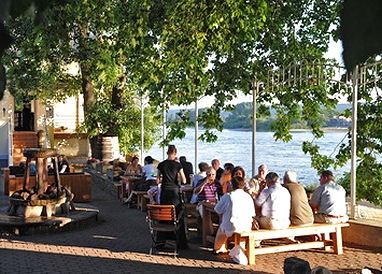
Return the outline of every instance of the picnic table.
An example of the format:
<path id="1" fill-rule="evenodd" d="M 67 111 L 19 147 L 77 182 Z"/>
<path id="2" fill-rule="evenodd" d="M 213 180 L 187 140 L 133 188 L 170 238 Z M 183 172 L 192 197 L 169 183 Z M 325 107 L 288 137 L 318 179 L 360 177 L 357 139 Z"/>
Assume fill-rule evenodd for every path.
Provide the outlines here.
<path id="1" fill-rule="evenodd" d="M 202 237 L 203 245 L 206 246 L 210 243 L 214 243 L 216 231 L 219 226 L 221 222 L 221 216 L 215 212 L 214 207 L 216 203 L 207 201 L 203 201 L 199 203 L 203 206 L 202 227 Z"/>

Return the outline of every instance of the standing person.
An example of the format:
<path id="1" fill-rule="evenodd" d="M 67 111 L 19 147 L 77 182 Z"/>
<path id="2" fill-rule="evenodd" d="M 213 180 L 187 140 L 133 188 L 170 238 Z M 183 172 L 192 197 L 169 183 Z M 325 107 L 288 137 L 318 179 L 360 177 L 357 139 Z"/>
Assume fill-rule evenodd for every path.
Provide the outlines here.
<path id="1" fill-rule="evenodd" d="M 290 216 L 290 210 L 291 198 L 288 190 L 281 185 L 279 181 L 279 177 L 275 172 L 271 172 L 266 175 L 266 182 L 267 188 L 260 188 L 260 195 L 256 198 L 255 203 L 256 206 L 261 207 L 261 216 L 257 216 L 256 219 L 259 222 L 260 228 L 269 229 L 284 229 L 289 227 L 290 223 L 289 214 Z"/>
<path id="2" fill-rule="evenodd" d="M 176 160 L 177 148 L 173 145 L 169 145 L 167 153 L 168 158 L 160 163 L 157 168 L 158 170 L 157 179 L 157 183 L 160 184 L 160 178 L 162 179 L 161 181 L 160 204 L 167 205 L 175 205 L 176 210 L 179 221 L 178 236 L 178 249 L 184 249 L 188 248 L 187 243 L 185 227 L 184 218 L 184 205 L 181 196 L 180 190 L 179 181 L 184 184 L 186 183 L 186 179 L 181 164 Z"/>
<path id="3" fill-rule="evenodd" d="M 222 214 L 222 221 L 215 237 L 214 248 L 215 253 L 224 253 L 228 252 L 226 245 L 227 238 L 233 235 L 234 232 L 246 232 L 251 231 L 253 218 L 256 215 L 253 200 L 248 193 L 244 192 L 245 182 L 243 178 L 238 176 L 232 177 L 232 183 L 233 191 L 224 195 L 219 202 L 215 205 L 214 209 L 218 214 Z"/>
<path id="4" fill-rule="evenodd" d="M 310 204 L 313 210 L 314 214 L 314 222 L 319 223 L 333 223 L 331 224 L 339 223 L 348 222 L 348 217 L 346 213 L 346 192 L 343 187 L 335 183 L 333 173 L 329 170 L 325 170 L 321 172 L 320 179 L 320 185 L 314 192 L 310 201 Z"/>
<path id="5" fill-rule="evenodd" d="M 224 169 L 220 167 L 220 163 L 218 159 L 213 159 L 211 162 L 211 166 L 215 169 L 216 173 L 216 180 L 218 180 L 219 181 L 224 171 Z"/>
<path id="6" fill-rule="evenodd" d="M 308 198 L 305 190 L 303 186 L 297 182 L 297 174 L 293 171 L 289 170 L 285 172 L 283 179 L 283 186 L 287 188 L 291 196 L 291 201 L 290 220 L 292 225 L 302 226 L 305 225 L 309 225 L 313 224 L 313 213 L 308 201 Z"/>
<path id="7" fill-rule="evenodd" d="M 267 165 L 263 164 L 258 167 L 258 174 L 256 175 L 250 180 L 249 185 L 248 193 L 254 198 L 256 198 L 259 193 L 260 187 L 261 184 L 265 184 L 266 182 L 265 178 L 268 172 L 268 168 Z"/>
<path id="8" fill-rule="evenodd" d="M 191 176 L 194 172 L 193 171 L 193 167 L 192 163 L 187 161 L 185 156 L 181 156 L 179 159 L 181 164 L 183 168 L 184 173 L 186 178 L 187 184 L 191 184 Z"/>
<path id="9" fill-rule="evenodd" d="M 59 173 L 65 173 L 70 172 L 70 170 L 69 163 L 64 155 L 60 155 L 58 158 L 58 167 Z"/>

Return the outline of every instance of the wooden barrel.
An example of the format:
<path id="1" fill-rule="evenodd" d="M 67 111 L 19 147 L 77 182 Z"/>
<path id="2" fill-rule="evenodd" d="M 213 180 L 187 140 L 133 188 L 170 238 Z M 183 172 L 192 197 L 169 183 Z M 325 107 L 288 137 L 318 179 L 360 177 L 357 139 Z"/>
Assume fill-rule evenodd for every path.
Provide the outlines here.
<path id="1" fill-rule="evenodd" d="M 114 136 L 103 136 L 102 139 L 102 160 L 105 161 L 111 161 L 115 159 L 119 158 L 119 153 L 120 155 L 119 148 L 119 144 L 118 137 Z"/>

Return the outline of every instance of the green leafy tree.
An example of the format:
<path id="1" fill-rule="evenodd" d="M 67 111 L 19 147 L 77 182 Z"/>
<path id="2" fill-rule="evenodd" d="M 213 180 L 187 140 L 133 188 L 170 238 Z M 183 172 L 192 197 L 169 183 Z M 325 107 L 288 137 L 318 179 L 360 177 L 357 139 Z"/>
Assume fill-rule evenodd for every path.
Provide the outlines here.
<path id="1" fill-rule="evenodd" d="M 15 37 L 15 42 L 11 47 L 5 59 L 8 68 L 9 90 L 25 100 L 36 99 L 59 101 L 64 99 L 68 96 L 81 92 L 84 97 L 85 126 L 81 127 L 89 133 L 93 154 L 97 150 L 97 136 L 104 134 L 116 134 L 120 136 L 122 149 L 126 153 L 126 149 L 133 149 L 137 147 L 141 138 L 136 138 L 140 123 L 136 102 L 132 99 L 141 95 L 129 81 L 127 68 L 136 61 L 135 57 L 136 53 L 131 48 L 135 29 L 131 27 L 132 21 L 128 14 L 130 9 L 127 2 L 111 1 L 71 1 L 49 6 L 42 14 L 43 20 L 37 25 L 33 23 L 34 18 L 27 16 L 20 16 L 13 20 L 9 20 L 8 24 Z M 155 139 L 155 130 L 160 122 L 156 119 L 146 117 L 146 146 L 150 147 Z M 79 74 L 68 73 L 69 66 L 76 63 L 79 68 Z M 153 107 L 145 113 L 153 116 Z M 128 135 L 126 131 L 133 133 Z"/>
<path id="2" fill-rule="evenodd" d="M 276 111 L 276 121 L 271 125 L 275 138 L 288 142 L 292 137 L 290 131 L 294 121 L 306 121 L 315 137 L 320 138 L 324 134 L 321 128 L 324 118 L 320 112 L 322 108 L 333 109 L 341 96 L 350 96 L 351 90 L 342 87 L 330 88 L 313 77 L 300 85 L 286 85 L 282 82 L 277 89 L 269 89 L 268 72 L 288 66 L 292 62 L 300 63 L 301 75 L 310 75 L 310 71 L 303 64 L 317 64 L 327 61 L 322 57 L 327 50 L 330 37 L 338 38 L 339 12 L 342 7 L 342 0 L 294 0 L 288 1 L 266 0 L 244 1 L 202 1 L 198 0 L 170 1 L 157 0 L 125 1 L 74 0 L 58 2 L 41 12 L 39 16 L 45 23 L 18 38 L 27 41 L 22 51 L 13 50 L 23 55 L 8 67 L 20 66 L 18 72 L 14 71 L 14 77 L 25 77 L 25 82 L 13 85 L 17 89 L 21 84 L 33 86 L 21 90 L 32 96 L 47 93 L 46 97 L 57 96 L 72 89 L 66 82 L 81 84 L 85 100 L 86 123 L 90 123 L 89 116 L 95 103 L 118 93 L 124 80 L 128 91 L 140 90 L 149 91 L 150 103 L 160 111 L 168 109 L 170 105 L 188 105 L 205 96 L 213 96 L 216 102 L 199 116 L 199 123 L 207 129 L 200 138 L 209 141 L 217 140 L 212 130 L 222 130 L 221 111 L 230 111 L 234 107 L 228 103 L 234 98 L 239 90 L 246 94 L 250 92 L 254 81 L 264 83 L 258 95 L 259 105 L 271 105 Z M 359 115 L 359 166 L 361 170 L 371 164 L 373 172 L 378 168 L 378 161 L 372 161 L 380 152 L 380 117 L 380 96 L 374 99 L 369 88 L 359 92 L 363 102 Z M 307 142 L 303 146 L 303 150 L 312 156 L 312 165 L 318 169 L 345 163 L 350 157 L 349 145 L 343 145 L 335 159 L 319 154 L 319 147 Z M 174 139 L 183 137 L 185 127 L 192 125 L 190 111 L 179 113 L 180 118 L 168 124 L 170 129 L 164 145 Z M 80 65 L 80 76 L 70 76 L 62 72 L 63 65 L 75 62 Z M 332 69 L 324 69 L 320 72 L 329 79 L 334 73 Z M 378 176 L 372 180 L 381 182 L 378 173 L 369 172 Z"/>

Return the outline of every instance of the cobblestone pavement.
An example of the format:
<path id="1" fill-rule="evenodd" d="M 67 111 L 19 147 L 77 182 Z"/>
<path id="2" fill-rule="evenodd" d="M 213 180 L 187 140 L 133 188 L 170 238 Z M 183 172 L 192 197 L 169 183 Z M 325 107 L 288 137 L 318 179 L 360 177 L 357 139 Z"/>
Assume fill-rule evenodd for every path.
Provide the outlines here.
<path id="1" fill-rule="evenodd" d="M 286 258 L 296 256 L 309 262 L 312 268 L 318 266 L 324 266 L 336 273 L 361 273 L 361 269 L 366 266 L 380 270 L 382 265 L 381 249 L 370 250 L 353 247 L 345 246 L 343 255 L 338 255 L 318 250 L 287 252 L 256 256 L 257 264 L 253 266 L 244 266 L 233 263 L 228 255 L 213 256 L 211 249 L 201 247 L 200 240 L 196 234 L 190 233 L 190 249 L 181 251 L 177 259 L 167 255 L 148 255 L 151 240 L 144 213 L 134 208 L 128 208 L 117 200 L 115 196 L 107 193 L 93 183 L 92 190 L 93 200 L 90 204 L 96 206 L 100 211 L 97 222 L 69 231 L 18 236 L 3 234 L 0 240 L 0 273 L 129 273 L 179 273 L 183 272 L 192 273 L 283 273 L 283 263 Z"/>

